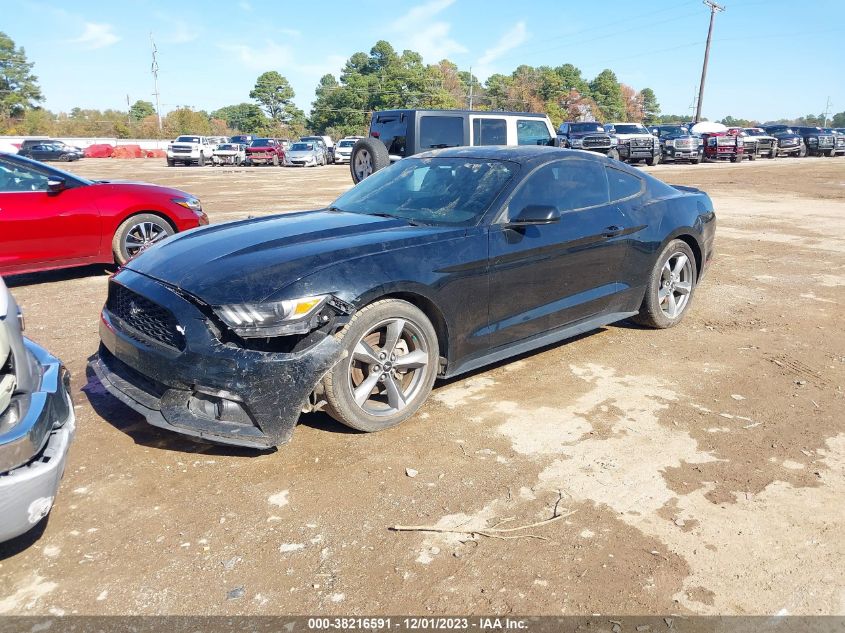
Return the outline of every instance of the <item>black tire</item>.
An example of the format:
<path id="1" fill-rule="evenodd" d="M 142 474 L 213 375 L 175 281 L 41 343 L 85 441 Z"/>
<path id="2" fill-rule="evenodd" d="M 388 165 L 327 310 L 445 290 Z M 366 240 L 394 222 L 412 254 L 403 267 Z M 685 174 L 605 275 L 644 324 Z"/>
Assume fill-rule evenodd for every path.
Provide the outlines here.
<path id="1" fill-rule="evenodd" d="M 612 148 L 607 152 L 607 157 L 614 160 L 619 160 L 620 158 L 618 150 L 614 148 Z"/>
<path id="2" fill-rule="evenodd" d="M 360 309 L 336 336 L 348 353 L 323 379 L 328 414 L 348 427 L 367 432 L 375 432 L 395 426 L 412 416 L 426 400 L 437 376 L 439 364 L 439 350 L 436 332 L 425 314 L 414 305 L 398 299 L 383 299 Z M 425 365 L 411 369 L 396 369 L 402 357 L 413 353 Z M 397 343 L 388 350 L 391 324 Z M 364 398 L 361 404 L 355 401 L 355 388 L 363 390 L 358 395 Z M 407 395 L 407 400 L 390 394 L 392 386 L 393 394 Z M 394 354 L 397 349 L 405 353 Z"/>
<path id="3" fill-rule="evenodd" d="M 383 168 L 389 166 L 390 160 L 386 146 L 378 139 L 368 137 L 357 141 L 353 148 L 350 159 L 350 172 L 353 180 L 356 184 L 370 175 Z"/>
<path id="4" fill-rule="evenodd" d="M 690 163 L 696 165 L 694 164 L 699 164 L 701 160 L 701 158 L 692 158 L 694 159 L 690 159 Z"/>
<path id="5" fill-rule="evenodd" d="M 272 165 L 278 167 L 280 163 L 278 155 L 273 155 L 272 160 Z"/>
<path id="6" fill-rule="evenodd" d="M 824 155 L 827 157 L 835 157 L 835 150 L 827 150 Z"/>
<path id="7" fill-rule="evenodd" d="M 655 153 L 657 154 L 653 154 L 650 158 L 646 160 L 646 164 L 649 166 L 655 166 L 659 164 L 661 160 L 661 156 L 660 153 Z"/>
<path id="8" fill-rule="evenodd" d="M 72 156 L 67 154 L 62 154 L 59 156 L 59 160 L 63 162 L 68 162 L 72 161 Z"/>
<path id="9" fill-rule="evenodd" d="M 743 156 L 738 154 L 731 157 L 730 160 L 733 163 L 737 163 L 741 162 Z"/>
<path id="10" fill-rule="evenodd" d="M 773 147 L 768 156 L 769 159 L 773 159 L 777 158 L 778 153 L 777 146 Z"/>
<path id="11" fill-rule="evenodd" d="M 201 152 L 197 161 L 197 166 L 202 167 L 206 166 L 205 165 L 205 156 Z"/>
<path id="12" fill-rule="evenodd" d="M 131 233 L 135 235 L 144 235 L 136 228 L 145 223 L 155 226 L 157 230 L 165 235 L 154 241 L 158 241 L 174 234 L 175 230 L 168 221 L 158 215 L 150 213 L 141 213 L 128 218 L 117 228 L 112 241 L 112 249 L 115 261 L 118 265 L 122 265 L 140 252 L 143 248 L 136 252 L 126 246 L 127 239 Z M 160 233 L 156 232 L 155 237 Z"/>
<path id="13" fill-rule="evenodd" d="M 756 152 L 753 151 L 747 155 L 750 161 L 755 161 L 757 157 Z"/>
<path id="14" fill-rule="evenodd" d="M 808 153 L 806 146 L 807 145 L 801 144 L 801 149 L 797 152 L 796 156 L 800 158 L 806 157 Z"/>
<path id="15" fill-rule="evenodd" d="M 166 163 L 168 167 L 172 167 L 175 165 L 175 161 L 173 159 L 169 158 L 167 158 L 166 161 Z"/>
<path id="16" fill-rule="evenodd" d="M 697 269 L 695 259 L 691 249 L 687 243 L 682 240 L 676 239 L 669 242 L 661 252 L 649 276 L 644 298 L 637 316 L 632 317 L 633 321 L 641 325 L 658 329 L 671 328 L 682 320 L 693 300 L 697 279 Z M 689 289 L 686 300 L 675 317 L 670 317 L 661 306 L 660 293 L 665 288 L 664 268 L 668 262 L 681 255 L 685 256 L 689 262 L 688 279 L 683 280 Z"/>

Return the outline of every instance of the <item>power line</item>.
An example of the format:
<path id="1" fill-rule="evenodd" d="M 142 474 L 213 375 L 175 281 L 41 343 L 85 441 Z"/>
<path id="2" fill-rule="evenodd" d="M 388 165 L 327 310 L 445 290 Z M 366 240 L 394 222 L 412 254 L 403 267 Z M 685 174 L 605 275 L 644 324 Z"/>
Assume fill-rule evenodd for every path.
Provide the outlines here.
<path id="1" fill-rule="evenodd" d="M 713 29 L 716 12 L 722 12 L 726 9 L 712 0 L 703 0 L 703 3 L 710 8 L 710 18 L 703 65 L 702 70 L 700 86 L 698 96 L 698 100 L 694 122 L 699 122 L 701 117 L 704 89 L 708 64 Z"/>

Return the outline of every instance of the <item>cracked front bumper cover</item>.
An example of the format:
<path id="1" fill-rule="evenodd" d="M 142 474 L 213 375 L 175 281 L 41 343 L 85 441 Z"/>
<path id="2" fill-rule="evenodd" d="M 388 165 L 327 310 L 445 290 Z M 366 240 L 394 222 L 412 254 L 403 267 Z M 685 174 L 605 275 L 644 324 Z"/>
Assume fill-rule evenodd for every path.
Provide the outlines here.
<path id="1" fill-rule="evenodd" d="M 170 311 L 185 329 L 185 347 L 182 351 L 158 344 L 133 331 L 104 309 L 100 324 L 101 347 L 91 366 L 105 388 L 118 399 L 143 415 L 151 425 L 219 443 L 265 449 L 287 443 L 310 394 L 322 378 L 343 355 L 340 343 L 329 335 L 305 350 L 293 353 L 255 351 L 220 342 L 209 328 L 204 314 L 195 306 L 158 282 L 124 268 L 114 280 Z M 208 409 L 195 406 L 209 400 L 222 402 L 239 415 L 210 415 Z"/>

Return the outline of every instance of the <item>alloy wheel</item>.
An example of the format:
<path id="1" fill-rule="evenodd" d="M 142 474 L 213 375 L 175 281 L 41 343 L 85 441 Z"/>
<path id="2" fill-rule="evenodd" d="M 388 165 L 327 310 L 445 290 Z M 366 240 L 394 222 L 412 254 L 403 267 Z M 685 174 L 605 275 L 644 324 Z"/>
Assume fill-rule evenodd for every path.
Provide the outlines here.
<path id="1" fill-rule="evenodd" d="M 359 149 L 355 156 L 354 163 L 354 167 L 356 175 L 359 181 L 364 179 L 373 173 L 372 160 L 369 152 L 365 149 Z"/>
<path id="2" fill-rule="evenodd" d="M 168 236 L 166 229 L 162 226 L 150 221 L 145 221 L 132 226 L 127 233 L 124 242 L 124 248 L 127 255 L 131 258 L 152 245 Z"/>
<path id="3" fill-rule="evenodd" d="M 662 268 L 660 286 L 658 293 L 658 299 L 661 310 L 665 316 L 671 319 L 677 318 L 687 306 L 692 288 L 692 264 L 687 255 L 682 252 L 676 252 L 667 259 Z"/>
<path id="4" fill-rule="evenodd" d="M 418 326 L 411 321 L 403 318 L 391 318 L 380 322 L 366 332 L 354 346 L 348 374 L 349 388 L 355 402 L 365 413 L 374 416 L 391 416 L 405 409 L 425 387 L 429 361 L 429 354 L 424 336 Z"/>

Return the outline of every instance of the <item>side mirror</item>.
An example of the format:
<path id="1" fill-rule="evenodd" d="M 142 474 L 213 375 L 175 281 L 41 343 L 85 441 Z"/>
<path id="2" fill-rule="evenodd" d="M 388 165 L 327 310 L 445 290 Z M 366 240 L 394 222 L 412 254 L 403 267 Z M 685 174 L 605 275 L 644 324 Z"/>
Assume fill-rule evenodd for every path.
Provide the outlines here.
<path id="1" fill-rule="evenodd" d="M 508 222 L 507 226 L 510 227 L 551 224 L 559 221 L 561 216 L 559 209 L 557 207 L 549 205 L 528 205 L 521 210 L 517 215 Z"/>
<path id="2" fill-rule="evenodd" d="M 62 178 L 53 177 L 55 178 L 50 178 L 47 182 L 47 193 L 58 193 L 64 190 L 66 186 L 66 181 Z"/>

